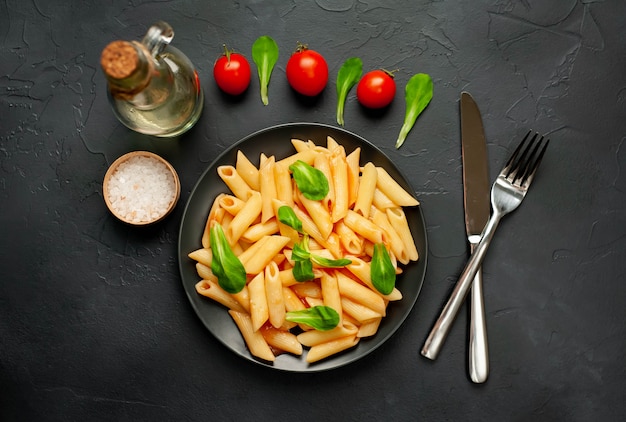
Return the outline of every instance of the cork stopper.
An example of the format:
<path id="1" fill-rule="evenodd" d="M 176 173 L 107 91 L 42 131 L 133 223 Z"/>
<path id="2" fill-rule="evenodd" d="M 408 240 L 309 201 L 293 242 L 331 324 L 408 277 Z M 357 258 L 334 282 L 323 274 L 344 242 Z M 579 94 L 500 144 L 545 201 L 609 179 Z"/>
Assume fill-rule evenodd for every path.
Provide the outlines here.
<path id="1" fill-rule="evenodd" d="M 134 46 L 130 42 L 124 41 L 113 41 L 105 47 L 101 55 L 101 67 L 106 75 L 114 79 L 124 79 L 130 77 L 138 68 L 140 64 L 138 54 Z"/>

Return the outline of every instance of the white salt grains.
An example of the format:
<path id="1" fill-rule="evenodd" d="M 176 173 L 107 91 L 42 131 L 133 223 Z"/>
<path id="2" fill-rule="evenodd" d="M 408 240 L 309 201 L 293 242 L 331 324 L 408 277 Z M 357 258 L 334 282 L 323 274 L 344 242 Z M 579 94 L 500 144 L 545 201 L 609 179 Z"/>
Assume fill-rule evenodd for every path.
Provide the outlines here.
<path id="1" fill-rule="evenodd" d="M 135 155 L 120 164 L 112 174 L 108 182 L 108 198 L 111 210 L 123 220 L 135 224 L 144 224 L 157 220 L 167 213 L 168 209 L 175 200 L 177 195 L 177 186 L 173 174 L 166 165 L 155 158 L 147 156 Z"/>

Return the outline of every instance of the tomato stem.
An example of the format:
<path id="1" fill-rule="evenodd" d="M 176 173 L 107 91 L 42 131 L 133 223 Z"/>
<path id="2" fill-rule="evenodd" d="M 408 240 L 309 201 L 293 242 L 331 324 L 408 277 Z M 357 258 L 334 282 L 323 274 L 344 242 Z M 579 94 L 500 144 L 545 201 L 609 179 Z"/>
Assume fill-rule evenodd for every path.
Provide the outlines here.
<path id="1" fill-rule="evenodd" d="M 301 53 L 307 50 L 308 49 L 308 45 L 306 44 L 304 44 L 299 41 L 297 41 L 297 46 L 295 52 L 296 53 Z"/>
<path id="2" fill-rule="evenodd" d="M 388 70 L 383 68 L 379 69 L 384 72 L 392 78 L 396 77 L 395 76 L 395 72 L 396 74 L 399 70 L 398 68 L 393 70 Z"/>

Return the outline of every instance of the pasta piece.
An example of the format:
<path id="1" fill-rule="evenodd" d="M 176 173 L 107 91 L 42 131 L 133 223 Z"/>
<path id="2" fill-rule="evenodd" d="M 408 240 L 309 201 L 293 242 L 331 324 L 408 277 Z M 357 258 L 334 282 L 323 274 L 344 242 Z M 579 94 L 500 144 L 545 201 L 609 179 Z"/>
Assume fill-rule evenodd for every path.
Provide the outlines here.
<path id="1" fill-rule="evenodd" d="M 259 171 L 243 152 L 239 150 L 237 153 L 236 163 L 235 168 L 237 172 L 251 188 L 257 191 L 261 190 L 260 189 L 259 182 Z"/>
<path id="2" fill-rule="evenodd" d="M 327 239 L 333 229 L 333 226 L 329 210 L 325 207 L 321 201 L 311 200 L 303 196 L 300 196 L 300 201 L 317 227 L 321 235 L 322 239 Z"/>
<path id="3" fill-rule="evenodd" d="M 231 294 L 236 301 L 240 304 L 247 313 L 250 313 L 250 298 L 248 286 L 246 284 L 239 293 Z"/>
<path id="4" fill-rule="evenodd" d="M 309 143 L 300 139 L 295 138 L 291 138 L 291 142 L 296 152 L 301 152 L 306 151 L 310 149 L 310 147 Z"/>
<path id="5" fill-rule="evenodd" d="M 322 293 L 323 304 L 337 311 L 340 316 L 342 315 L 341 300 L 341 295 L 338 284 L 336 272 L 334 270 L 332 273 L 327 271 L 323 271 L 320 280 L 320 285 Z"/>
<path id="6" fill-rule="evenodd" d="M 327 148 L 329 152 L 333 153 L 334 150 L 340 147 L 341 147 L 337 142 L 332 136 L 327 136 Z"/>
<path id="7" fill-rule="evenodd" d="M 334 207 L 335 197 L 335 192 L 331 169 L 329 154 L 318 154 L 314 161 L 314 167 L 322 172 L 325 176 L 328 182 L 329 190 L 327 194 L 321 201 L 324 206 L 330 215 Z"/>
<path id="8" fill-rule="evenodd" d="M 253 243 L 257 241 L 263 237 L 278 233 L 279 231 L 278 223 L 275 217 L 263 223 L 260 223 L 252 225 L 242 234 L 241 238 L 247 242 Z"/>
<path id="9" fill-rule="evenodd" d="M 238 327 L 251 354 L 261 359 L 272 362 L 275 361 L 275 357 L 269 346 L 262 335 L 259 331 L 253 330 L 250 316 L 244 313 L 232 311 L 228 312 Z"/>
<path id="10" fill-rule="evenodd" d="M 370 220 L 355 212 L 356 211 L 349 210 L 344 219 L 344 223 L 356 233 L 375 244 L 382 243 L 383 239 L 383 231 Z"/>
<path id="11" fill-rule="evenodd" d="M 247 274 L 257 274 L 262 271 L 285 246 L 289 242 L 289 238 L 277 235 L 273 235 L 271 236 L 265 236 L 251 246 L 239 255 L 237 255 L 246 270 Z"/>
<path id="12" fill-rule="evenodd" d="M 283 295 L 285 303 L 285 308 L 287 312 L 302 310 L 306 308 L 304 304 L 300 299 L 290 287 L 283 287 Z"/>
<path id="13" fill-rule="evenodd" d="M 344 267 L 353 274 L 362 282 L 370 288 L 371 290 L 380 295 L 385 299 L 389 301 L 393 301 L 400 300 L 402 296 L 401 292 L 395 286 L 392 292 L 388 295 L 384 295 L 376 290 L 372 283 L 371 277 L 371 273 L 370 264 L 357 257 L 350 257 L 352 263 Z"/>
<path id="14" fill-rule="evenodd" d="M 252 189 L 239 174 L 234 166 L 228 165 L 226 166 L 219 166 L 217 169 L 218 176 L 223 180 L 235 196 L 240 199 L 246 201 Z"/>
<path id="15" fill-rule="evenodd" d="M 290 287 L 295 293 L 295 294 L 301 298 L 309 297 L 313 298 L 322 299 L 322 292 L 321 288 L 317 282 L 311 281 L 303 282 L 294 285 Z"/>
<path id="16" fill-rule="evenodd" d="M 293 197 L 293 184 L 291 179 L 291 175 L 287 167 L 283 164 L 279 162 L 275 162 L 273 167 L 274 171 L 274 179 L 276 194 L 276 198 L 282 202 L 286 205 L 293 207 L 294 202 Z"/>
<path id="17" fill-rule="evenodd" d="M 298 243 L 300 239 L 300 235 L 299 235 L 298 231 L 291 227 L 278 221 L 278 217 L 277 217 L 277 222 L 279 231 L 281 236 L 289 237 L 291 241 L 287 244 L 291 247 L 293 247 L 293 244 Z M 278 199 L 274 199 L 272 202 L 274 210 L 275 215 L 278 216 L 279 211 L 280 207 L 285 206 L 289 206 L 284 202 Z"/>
<path id="18" fill-rule="evenodd" d="M 348 170 L 345 155 L 338 154 L 331 157 L 331 165 L 332 175 L 329 180 L 333 188 L 333 198 L 334 198 L 331 210 L 331 219 L 333 223 L 335 223 L 344 218 L 349 208 L 349 197 Z"/>
<path id="19" fill-rule="evenodd" d="M 283 288 L 279 273 L 278 265 L 271 261 L 265 269 L 265 291 L 267 299 L 267 303 L 269 314 L 269 321 L 273 327 L 280 328 L 283 324 L 285 320 L 285 307 L 282 289 Z"/>
<path id="20" fill-rule="evenodd" d="M 248 284 L 248 288 L 250 305 L 250 316 L 251 318 L 253 331 L 258 331 L 269 318 L 269 311 L 265 287 L 265 280 L 264 273 L 262 272 L 254 277 Z"/>
<path id="21" fill-rule="evenodd" d="M 357 334 L 358 328 L 352 325 L 347 327 L 340 325 L 335 328 L 327 331 L 310 330 L 297 335 L 297 340 L 303 345 L 309 347 L 315 346 L 324 343 L 341 338 Z"/>
<path id="22" fill-rule="evenodd" d="M 210 268 L 212 264 L 212 253 L 211 249 L 202 248 L 191 252 L 188 255 L 188 257 Z"/>
<path id="23" fill-rule="evenodd" d="M 262 201 L 261 221 L 265 222 L 274 216 L 274 212 L 272 204 L 272 200 L 277 198 L 277 194 L 274 173 L 274 164 L 275 160 L 273 156 L 267 159 L 259 170 L 260 184 L 260 189 Z"/>
<path id="24" fill-rule="evenodd" d="M 261 193 L 252 190 L 244 206 L 240 211 L 233 219 L 229 225 L 225 230 L 226 235 L 230 244 L 234 245 L 255 220 L 259 217 L 262 207 L 262 202 Z"/>
<path id="25" fill-rule="evenodd" d="M 386 304 L 382 297 L 369 288 L 344 274 L 345 273 L 338 272 L 337 277 L 337 284 L 341 297 L 345 297 L 371 309 L 383 316 L 385 316 L 386 310 Z"/>
<path id="26" fill-rule="evenodd" d="M 419 202 L 403 188 L 400 185 L 395 179 L 391 177 L 385 169 L 381 167 L 377 167 L 377 187 L 398 206 L 414 206 L 419 205 Z"/>
<path id="27" fill-rule="evenodd" d="M 217 196 L 212 205 L 208 215 L 202 237 L 201 243 L 204 248 L 210 248 L 210 229 L 212 221 L 216 221 L 216 214 L 220 209 L 219 204 L 219 200 L 226 194 L 222 193 Z M 224 214 L 224 209 L 220 211 Z"/>
<path id="28" fill-rule="evenodd" d="M 370 321 L 364 323 L 359 327 L 357 335 L 358 338 L 369 337 L 375 335 L 379 328 L 382 318 L 377 318 Z"/>
<path id="29" fill-rule="evenodd" d="M 218 285 L 216 278 L 200 280 L 195 286 L 197 292 L 201 295 L 211 299 L 234 311 L 241 312 L 245 312 L 242 306 L 227 292 Z"/>
<path id="30" fill-rule="evenodd" d="M 218 205 L 231 215 L 234 216 L 242 209 L 246 202 L 232 195 L 222 195 L 219 199 Z"/>
<path id="31" fill-rule="evenodd" d="M 402 240 L 409 260 L 414 261 L 418 261 L 418 252 L 408 224 L 407 218 L 402 208 L 399 207 L 395 208 L 387 209 L 387 216 L 390 222 Z"/>
<path id="32" fill-rule="evenodd" d="M 292 268 L 288 268 L 280 271 L 279 276 L 281 280 L 281 282 L 284 287 L 288 287 L 298 283 L 293 274 Z"/>
<path id="33" fill-rule="evenodd" d="M 358 344 L 359 340 L 356 335 L 352 335 L 334 340 L 314 346 L 307 352 L 306 361 L 309 363 L 313 363 L 335 354 L 353 347 Z"/>
<path id="34" fill-rule="evenodd" d="M 363 167 L 359 185 L 356 201 L 353 208 L 354 212 L 366 218 L 368 218 L 376 187 L 377 173 L 376 168 L 370 161 Z"/>
<path id="35" fill-rule="evenodd" d="M 388 219 L 387 214 L 373 207 L 372 214 L 372 222 L 383 230 L 384 240 L 385 243 L 393 253 L 393 254 L 401 263 L 406 264 L 410 261 L 410 258 L 405 247 L 404 243 Z"/>
<path id="36" fill-rule="evenodd" d="M 346 157 L 346 161 L 348 172 L 348 192 L 349 196 L 348 207 L 350 208 L 355 204 L 358 193 L 360 178 L 359 180 L 360 168 L 359 162 L 360 160 L 360 155 L 361 149 L 358 147 L 353 151 Z"/>
<path id="37" fill-rule="evenodd" d="M 302 345 L 294 334 L 288 331 L 276 329 L 276 328 L 270 326 L 261 329 L 261 333 L 268 344 L 273 348 L 278 350 L 296 355 L 302 355 L 303 351 Z"/>
<path id="38" fill-rule="evenodd" d="M 344 312 L 350 315 L 354 318 L 361 323 L 369 321 L 373 319 L 382 317 L 382 314 L 371 309 L 344 296 L 341 300 L 342 302 L 342 308 Z"/>
<path id="39" fill-rule="evenodd" d="M 278 161 L 279 163 L 287 168 L 296 161 L 300 160 L 310 165 L 312 165 L 318 152 L 313 150 L 309 148 L 300 152 L 298 152 L 283 159 Z"/>
<path id="40" fill-rule="evenodd" d="M 361 254 L 363 250 L 363 242 L 361 238 L 341 220 L 335 224 L 335 231 L 337 234 L 343 247 L 349 255 L 353 255 L 357 256 Z"/>
<path id="41" fill-rule="evenodd" d="M 373 201 L 373 205 L 377 208 L 381 210 L 389 208 L 396 207 L 397 205 L 379 189 L 376 187 L 374 194 Z"/>
<path id="42" fill-rule="evenodd" d="M 202 279 L 207 279 L 213 276 L 213 274 L 211 268 L 197 261 L 196 265 L 196 269 L 198 276 Z"/>

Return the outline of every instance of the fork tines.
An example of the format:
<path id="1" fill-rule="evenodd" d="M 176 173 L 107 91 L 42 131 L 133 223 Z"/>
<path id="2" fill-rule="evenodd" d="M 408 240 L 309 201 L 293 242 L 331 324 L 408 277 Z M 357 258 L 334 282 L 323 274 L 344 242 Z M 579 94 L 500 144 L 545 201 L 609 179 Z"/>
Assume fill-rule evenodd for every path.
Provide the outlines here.
<path id="1" fill-rule="evenodd" d="M 526 147 L 521 151 L 533 131 L 529 131 L 512 155 L 505 167 L 505 177 L 513 183 L 522 186 L 530 184 L 548 146 L 549 138 L 544 140 L 544 136 L 535 133 Z"/>

